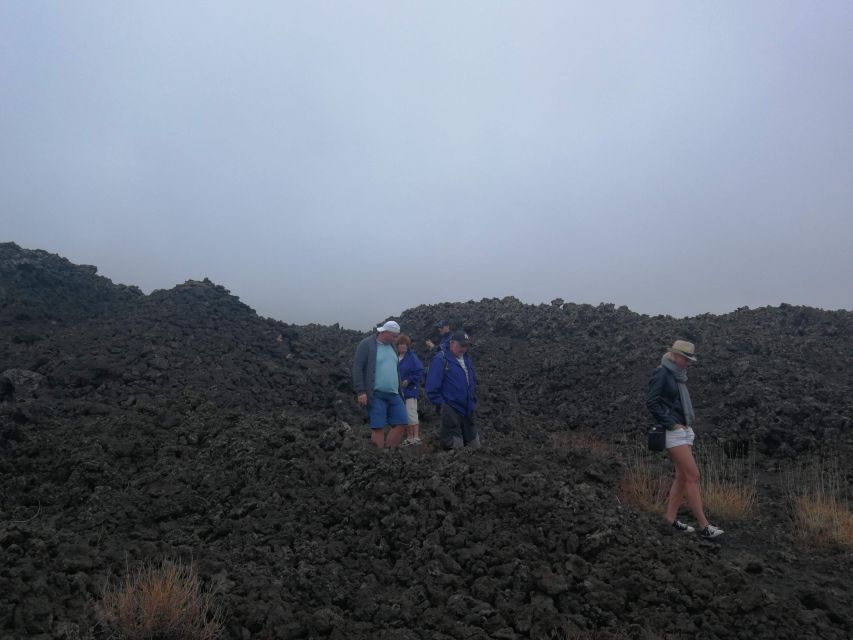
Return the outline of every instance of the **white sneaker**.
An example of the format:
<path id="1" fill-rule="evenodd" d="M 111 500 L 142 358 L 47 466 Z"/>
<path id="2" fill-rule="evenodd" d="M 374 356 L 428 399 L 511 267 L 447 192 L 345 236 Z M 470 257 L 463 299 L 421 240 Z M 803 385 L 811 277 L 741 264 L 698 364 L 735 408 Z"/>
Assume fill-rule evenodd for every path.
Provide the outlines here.
<path id="1" fill-rule="evenodd" d="M 679 520 L 675 520 L 671 526 L 676 530 L 680 532 L 689 533 L 693 533 L 695 530 L 695 528 L 682 522 Z"/>
<path id="2" fill-rule="evenodd" d="M 725 530 L 723 530 L 710 524 L 700 531 L 700 535 L 704 538 L 710 539 L 715 538 L 723 534 Z"/>
<path id="3" fill-rule="evenodd" d="M 411 444 L 418 445 L 422 443 L 422 440 L 418 437 L 416 436 L 411 442 Z"/>

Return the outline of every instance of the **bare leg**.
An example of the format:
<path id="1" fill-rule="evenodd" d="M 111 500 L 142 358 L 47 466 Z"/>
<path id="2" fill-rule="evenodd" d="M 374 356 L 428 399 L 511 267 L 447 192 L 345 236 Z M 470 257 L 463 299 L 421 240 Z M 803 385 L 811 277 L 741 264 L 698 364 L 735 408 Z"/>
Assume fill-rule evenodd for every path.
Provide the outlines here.
<path id="1" fill-rule="evenodd" d="M 685 483 L 683 475 L 676 465 L 676 476 L 672 484 L 669 494 L 668 505 L 665 518 L 667 522 L 671 523 L 675 521 L 677 517 L 678 510 L 684 498 L 685 492 Z"/>
<path id="2" fill-rule="evenodd" d="M 414 426 L 412 425 L 407 425 L 406 430 L 407 439 L 411 442 L 414 438 Z"/>
<path id="3" fill-rule="evenodd" d="M 412 437 L 416 439 L 420 438 L 419 437 L 419 424 L 415 423 L 417 424 L 411 425 L 412 433 Z"/>
<path id="4" fill-rule="evenodd" d="M 670 501 L 667 512 L 667 519 L 670 523 L 675 519 L 682 497 L 686 497 L 688 503 L 700 527 L 704 528 L 709 524 L 703 512 L 703 507 L 699 487 L 699 471 L 692 454 L 692 447 L 688 445 L 683 445 L 667 449 L 676 467 L 676 480 L 673 484 L 673 489 L 670 494 Z M 683 482 L 683 491 L 677 491 L 675 486 L 678 481 L 680 475 Z M 673 497 L 677 498 L 678 502 L 673 502 Z"/>
<path id="5" fill-rule="evenodd" d="M 387 440 L 387 448 L 396 448 L 399 444 L 406 431 L 406 425 L 395 425 L 391 427 Z"/>
<path id="6" fill-rule="evenodd" d="M 380 449 L 384 447 L 384 429 L 380 428 L 375 429 L 371 429 L 371 440 L 374 445 Z"/>

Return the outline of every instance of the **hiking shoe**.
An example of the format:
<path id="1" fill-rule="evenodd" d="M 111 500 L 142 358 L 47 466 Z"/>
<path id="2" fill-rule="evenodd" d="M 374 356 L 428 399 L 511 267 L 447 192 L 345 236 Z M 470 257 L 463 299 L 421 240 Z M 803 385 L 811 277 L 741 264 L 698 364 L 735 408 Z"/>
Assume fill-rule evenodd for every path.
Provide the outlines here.
<path id="1" fill-rule="evenodd" d="M 710 539 L 715 538 L 723 534 L 725 532 L 719 528 L 709 524 L 705 528 L 701 530 L 700 535 L 704 538 Z"/>
<path id="2" fill-rule="evenodd" d="M 422 443 L 422 441 L 419 437 L 415 437 L 412 441 L 411 443 L 415 445 L 418 445 Z"/>
<path id="3" fill-rule="evenodd" d="M 414 442 L 410 440 L 406 439 L 400 443 L 400 446 L 409 446 L 413 444 L 414 444 Z"/>
<path id="4" fill-rule="evenodd" d="M 695 528 L 682 522 L 679 520 L 675 520 L 671 526 L 676 530 L 680 532 L 689 533 L 693 533 L 695 530 Z"/>

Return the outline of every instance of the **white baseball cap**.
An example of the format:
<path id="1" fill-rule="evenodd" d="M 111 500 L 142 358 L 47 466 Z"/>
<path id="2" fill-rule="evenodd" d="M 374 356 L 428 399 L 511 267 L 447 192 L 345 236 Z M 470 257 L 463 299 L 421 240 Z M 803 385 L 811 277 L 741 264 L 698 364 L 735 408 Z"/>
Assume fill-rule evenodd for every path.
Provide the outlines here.
<path id="1" fill-rule="evenodd" d="M 386 321 L 383 325 L 376 328 L 377 332 L 390 332 L 398 335 L 401 331 L 400 325 L 394 321 Z"/>

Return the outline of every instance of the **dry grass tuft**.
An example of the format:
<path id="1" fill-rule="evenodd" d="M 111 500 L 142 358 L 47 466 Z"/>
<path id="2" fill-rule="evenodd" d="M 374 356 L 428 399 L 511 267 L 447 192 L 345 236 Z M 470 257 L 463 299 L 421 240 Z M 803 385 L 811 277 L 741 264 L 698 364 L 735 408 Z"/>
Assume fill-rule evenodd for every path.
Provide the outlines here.
<path id="1" fill-rule="evenodd" d="M 720 447 L 703 452 L 697 452 L 697 464 L 700 469 L 700 487 L 704 506 L 708 512 L 723 520 L 736 520 L 745 516 L 754 506 L 756 495 L 755 477 L 753 471 L 752 459 L 730 459 Z M 670 487 L 674 478 L 674 471 L 666 456 L 659 452 L 650 452 L 642 442 L 632 447 L 626 459 L 626 470 L 621 481 L 621 497 L 625 503 L 635 508 L 655 514 L 665 514 Z"/>
<path id="2" fill-rule="evenodd" d="M 721 447 L 696 451 L 697 464 L 700 470 L 700 490 L 705 509 L 708 513 L 725 521 L 733 521 L 744 518 L 755 504 L 756 494 L 756 484 L 752 457 L 744 458 L 729 458 Z"/>
<path id="3" fill-rule="evenodd" d="M 795 535 L 804 545 L 815 547 L 853 546 L 853 513 L 844 491 L 844 476 L 838 461 L 814 461 L 797 470 L 789 471 L 787 475 L 788 494 L 792 510 Z"/>
<path id="4" fill-rule="evenodd" d="M 609 443 L 596 437 L 592 434 L 583 432 L 558 432 L 552 434 L 551 438 L 554 447 L 558 449 L 566 449 L 583 450 L 596 457 L 605 458 L 612 456 L 612 448 Z"/>
<path id="5" fill-rule="evenodd" d="M 620 482 L 621 496 L 623 502 L 634 508 L 653 513 L 660 514 L 665 513 L 667 500 L 672 481 L 672 471 L 665 469 L 665 459 L 660 453 L 650 452 L 643 446 L 637 445 L 632 448 L 625 461 L 626 469 Z"/>
<path id="6" fill-rule="evenodd" d="M 538 640 L 630 640 L 633 636 L 621 630 L 605 630 L 583 631 L 574 630 L 564 626 L 552 629 L 551 631 L 538 637 Z"/>
<path id="7" fill-rule="evenodd" d="M 202 591 L 195 566 L 164 561 L 159 566 L 149 562 L 126 576 L 120 584 L 106 587 L 101 601 L 97 607 L 100 619 L 119 638 L 126 640 L 213 640 L 221 636 L 223 615 L 213 601 L 213 593 Z"/>
<path id="8" fill-rule="evenodd" d="M 795 527 L 799 539 L 811 546 L 846 546 L 853 545 L 853 513 L 847 505 L 842 503 L 835 496 L 823 496 L 810 498 L 803 496 L 795 496 L 793 502 Z"/>

